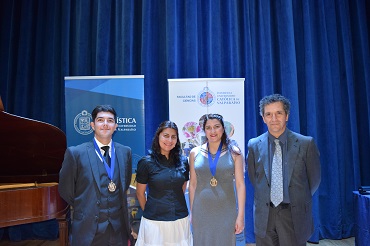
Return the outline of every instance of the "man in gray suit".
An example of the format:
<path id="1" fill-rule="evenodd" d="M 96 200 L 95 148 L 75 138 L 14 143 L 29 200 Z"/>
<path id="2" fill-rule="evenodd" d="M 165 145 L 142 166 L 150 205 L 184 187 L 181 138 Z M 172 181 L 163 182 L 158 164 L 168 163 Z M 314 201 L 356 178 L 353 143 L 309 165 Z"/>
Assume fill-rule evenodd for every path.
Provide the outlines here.
<path id="1" fill-rule="evenodd" d="M 254 229 L 257 246 L 305 246 L 307 241 L 313 232 L 312 203 L 312 197 L 321 182 L 321 173 L 319 153 L 312 137 L 308 137 L 291 131 L 286 127 L 290 111 L 290 103 L 288 99 L 278 94 L 274 94 L 265 97 L 259 102 L 260 114 L 269 131 L 249 141 L 247 158 L 248 172 L 249 179 L 254 187 Z"/>
<path id="2" fill-rule="evenodd" d="M 116 111 L 109 105 L 100 105 L 93 109 L 91 126 L 94 131 L 94 137 L 92 141 L 84 143 L 80 145 L 67 148 L 61 170 L 59 176 L 59 193 L 64 200 L 73 207 L 71 238 L 71 245 L 83 246 L 86 245 L 118 245 L 127 246 L 131 231 L 129 225 L 126 193 L 131 181 L 132 163 L 131 148 L 112 141 L 112 136 L 117 127 L 116 120 Z"/>

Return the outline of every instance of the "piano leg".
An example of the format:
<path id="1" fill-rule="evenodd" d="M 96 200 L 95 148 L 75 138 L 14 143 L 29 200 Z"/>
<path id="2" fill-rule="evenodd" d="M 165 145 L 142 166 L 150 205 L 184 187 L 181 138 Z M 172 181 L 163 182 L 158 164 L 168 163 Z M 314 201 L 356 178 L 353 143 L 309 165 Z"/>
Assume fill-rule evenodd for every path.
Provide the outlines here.
<path id="1" fill-rule="evenodd" d="M 63 218 L 58 218 L 59 230 L 59 240 L 60 246 L 68 246 L 68 224 L 66 219 L 65 217 Z"/>

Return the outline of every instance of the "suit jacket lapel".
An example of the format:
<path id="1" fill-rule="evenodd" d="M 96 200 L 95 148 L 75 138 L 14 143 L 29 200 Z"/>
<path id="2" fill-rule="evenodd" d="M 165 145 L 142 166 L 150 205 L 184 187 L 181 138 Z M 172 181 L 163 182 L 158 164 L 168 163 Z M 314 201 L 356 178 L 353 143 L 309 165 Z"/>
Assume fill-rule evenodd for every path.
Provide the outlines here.
<path id="1" fill-rule="evenodd" d="M 89 156 L 90 165 L 94 179 L 100 192 L 101 192 L 100 187 L 100 180 L 99 167 L 98 167 L 100 159 L 98 157 L 96 153 L 94 145 L 92 141 L 91 141 L 89 145 L 87 147 L 88 156 Z"/>
<path id="2" fill-rule="evenodd" d="M 115 168 L 118 168 L 119 170 L 121 189 L 122 190 L 124 190 L 125 179 L 124 176 L 125 172 L 123 163 L 121 163 L 119 162 L 123 160 L 123 158 L 121 158 L 123 154 L 121 148 L 115 144 L 114 147 L 115 145 L 116 163 Z"/>
<path id="3" fill-rule="evenodd" d="M 298 153 L 299 149 L 299 142 L 295 135 L 290 131 L 288 131 L 287 142 L 287 155 L 286 159 L 287 163 L 287 169 L 288 173 L 287 177 L 288 179 L 287 181 L 289 185 L 290 181 L 291 178 Z"/>
<path id="4" fill-rule="evenodd" d="M 261 161 L 262 162 L 264 166 L 265 175 L 268 185 L 270 182 L 270 167 L 268 155 L 268 151 L 269 147 L 268 142 L 268 135 L 266 132 L 265 134 L 261 136 L 258 148 L 260 153 Z"/>

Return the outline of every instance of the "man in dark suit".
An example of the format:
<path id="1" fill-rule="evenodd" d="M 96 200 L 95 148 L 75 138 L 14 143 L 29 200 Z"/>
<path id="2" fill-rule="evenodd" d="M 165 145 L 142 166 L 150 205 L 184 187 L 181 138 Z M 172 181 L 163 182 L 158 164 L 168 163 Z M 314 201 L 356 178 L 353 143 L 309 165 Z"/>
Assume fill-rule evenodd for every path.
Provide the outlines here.
<path id="1" fill-rule="evenodd" d="M 312 137 L 308 137 L 291 131 L 286 127 L 290 111 L 290 103 L 288 99 L 278 94 L 274 94 L 265 97 L 259 102 L 260 114 L 269 131 L 249 141 L 247 158 L 248 172 L 249 179 L 254 187 L 254 229 L 257 246 L 305 246 L 307 241 L 313 232 L 312 203 L 312 197 L 321 182 L 321 173 L 319 153 Z"/>
<path id="2" fill-rule="evenodd" d="M 94 137 L 92 141 L 84 143 L 80 145 L 67 148 L 61 170 L 59 176 L 59 192 L 62 198 L 73 208 L 71 238 L 71 245 L 83 246 L 86 245 L 118 245 L 127 246 L 131 231 L 129 225 L 126 193 L 130 183 L 132 170 L 132 163 L 131 148 L 112 141 L 112 136 L 117 127 L 116 120 L 116 111 L 109 105 L 100 105 L 93 109 L 91 126 L 94 131 Z"/>

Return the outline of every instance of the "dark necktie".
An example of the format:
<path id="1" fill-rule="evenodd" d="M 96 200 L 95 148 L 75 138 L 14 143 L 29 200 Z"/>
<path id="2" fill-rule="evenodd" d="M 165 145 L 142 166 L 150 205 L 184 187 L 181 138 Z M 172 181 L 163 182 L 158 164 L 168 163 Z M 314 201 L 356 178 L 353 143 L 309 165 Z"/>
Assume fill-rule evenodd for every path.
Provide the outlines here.
<path id="1" fill-rule="evenodd" d="M 104 150 L 104 156 L 106 163 L 107 161 L 108 166 L 110 166 L 110 161 L 109 150 L 109 146 L 103 146 L 100 148 Z"/>

